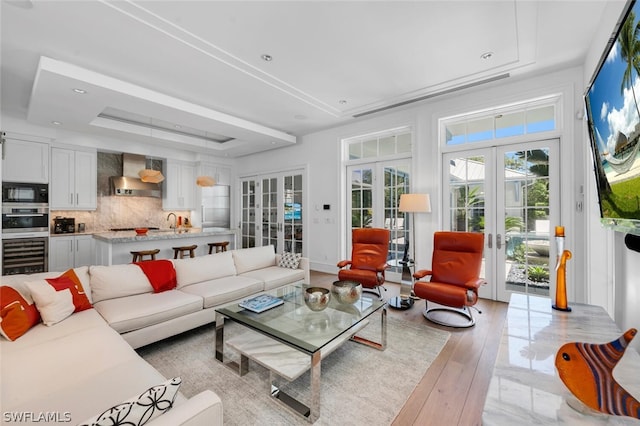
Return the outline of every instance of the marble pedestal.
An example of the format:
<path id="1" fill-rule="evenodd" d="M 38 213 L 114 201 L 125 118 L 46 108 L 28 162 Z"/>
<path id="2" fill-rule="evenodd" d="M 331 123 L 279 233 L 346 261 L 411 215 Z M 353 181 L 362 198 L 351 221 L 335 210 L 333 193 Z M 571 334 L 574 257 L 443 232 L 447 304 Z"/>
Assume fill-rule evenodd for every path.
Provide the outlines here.
<path id="1" fill-rule="evenodd" d="M 579 412 L 570 405 L 581 405 L 560 379 L 555 367 L 555 357 L 558 350 L 564 343 L 573 342 L 606 343 L 618 338 L 622 332 L 602 307 L 582 304 L 571 304 L 572 312 L 563 312 L 551 309 L 552 301 L 548 298 L 518 294 L 513 293 L 511 298 L 498 354 L 484 408 L 483 421 L 484 426 L 515 424 L 573 425 L 609 424 L 613 425 L 640 424 L 640 420 L 627 417 L 613 416 L 598 413 Z M 633 347 L 629 347 L 614 371 L 615 380 L 636 398 L 640 400 L 640 355 Z"/>

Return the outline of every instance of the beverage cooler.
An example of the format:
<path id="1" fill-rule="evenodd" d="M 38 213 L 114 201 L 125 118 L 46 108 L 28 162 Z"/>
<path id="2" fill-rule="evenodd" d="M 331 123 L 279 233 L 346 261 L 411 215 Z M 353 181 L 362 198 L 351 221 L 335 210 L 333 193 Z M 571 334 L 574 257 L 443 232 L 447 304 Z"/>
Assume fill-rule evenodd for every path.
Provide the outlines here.
<path id="1" fill-rule="evenodd" d="M 48 271 L 48 237 L 36 237 L 32 238 L 2 239 L 2 275 L 29 274 Z"/>

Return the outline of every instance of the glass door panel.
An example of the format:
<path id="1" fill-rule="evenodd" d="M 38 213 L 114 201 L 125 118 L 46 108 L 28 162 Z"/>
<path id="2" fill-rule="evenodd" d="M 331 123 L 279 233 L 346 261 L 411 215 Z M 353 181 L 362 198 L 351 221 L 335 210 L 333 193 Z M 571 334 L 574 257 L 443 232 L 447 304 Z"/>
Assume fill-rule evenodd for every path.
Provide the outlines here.
<path id="1" fill-rule="evenodd" d="M 360 228 L 371 227 L 373 222 L 373 169 L 370 167 L 353 167 L 350 172 L 351 180 L 351 196 L 350 217 L 351 229 Z"/>
<path id="2" fill-rule="evenodd" d="M 302 248 L 303 232 L 302 221 L 303 201 L 302 174 L 284 176 L 284 198 L 282 223 L 284 224 L 284 243 L 285 251 L 297 253 L 302 253 Z"/>
<path id="3" fill-rule="evenodd" d="M 493 170 L 493 149 L 478 149 L 471 152 L 445 154 L 443 164 L 444 178 L 448 188 L 444 192 L 447 199 L 442 205 L 449 206 L 447 215 L 449 230 L 467 232 L 484 232 L 486 240 L 495 232 L 494 214 L 491 204 L 494 194 L 486 189 L 494 187 L 491 173 L 487 174 L 487 170 Z M 494 283 L 493 252 L 484 249 L 481 275 L 490 283 Z M 495 298 L 495 285 L 480 287 L 480 296 L 486 298 Z"/>
<path id="4" fill-rule="evenodd" d="M 348 166 L 347 171 L 351 180 L 349 184 L 350 191 L 347 209 L 349 213 L 350 226 L 348 230 L 347 253 L 351 252 L 351 233 L 354 228 L 384 228 L 390 230 L 390 234 L 388 262 L 390 266 L 386 273 L 387 279 L 391 281 L 399 281 L 402 268 L 398 261 L 403 260 L 405 245 L 409 237 L 409 222 L 407 214 L 397 212 L 401 193 L 409 193 L 410 183 L 410 159 L 392 161 L 368 163 L 363 165 Z"/>
<path id="5" fill-rule="evenodd" d="M 279 227 L 278 216 L 278 179 L 274 177 L 272 178 L 263 178 L 261 187 L 262 191 L 262 246 L 274 245 L 276 253 L 279 253 L 278 238 Z"/>
<path id="6" fill-rule="evenodd" d="M 241 247 L 243 248 L 256 247 L 256 181 L 252 179 L 248 179 L 241 182 L 241 220 L 240 224 L 241 240 Z"/>
<path id="7" fill-rule="evenodd" d="M 402 267 L 399 262 L 403 259 L 405 251 L 405 243 L 414 244 L 410 240 L 409 234 L 412 224 L 409 217 L 410 213 L 402 213 L 398 212 L 399 201 L 401 195 L 410 192 L 410 177 L 409 166 L 406 161 L 401 164 L 389 164 L 387 162 L 384 166 L 384 202 L 383 206 L 384 212 L 384 225 L 383 227 L 390 230 L 389 262 L 391 272 L 402 273 Z M 411 251 L 407 254 L 410 258 L 412 253 Z"/>
<path id="8" fill-rule="evenodd" d="M 506 290 L 549 296 L 550 278 L 550 239 L 549 230 L 551 221 L 550 190 L 550 148 L 544 146 L 536 149 L 526 150 L 508 150 L 502 153 L 503 161 L 505 165 L 503 178 L 504 186 L 504 213 L 506 253 L 505 273 L 506 279 Z"/>

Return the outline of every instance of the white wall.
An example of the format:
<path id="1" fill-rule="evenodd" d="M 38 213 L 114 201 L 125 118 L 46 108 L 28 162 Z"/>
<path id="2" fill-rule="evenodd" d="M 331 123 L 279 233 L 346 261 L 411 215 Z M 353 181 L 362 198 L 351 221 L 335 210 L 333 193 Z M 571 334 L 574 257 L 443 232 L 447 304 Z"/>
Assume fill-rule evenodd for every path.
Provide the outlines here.
<path id="1" fill-rule="evenodd" d="M 584 186 L 584 168 L 582 161 L 587 144 L 582 131 L 583 121 L 576 119 L 576 111 L 582 111 L 583 68 L 571 68 L 528 79 L 507 80 L 460 94 L 432 100 L 362 119 L 351 124 L 303 136 L 297 146 L 244 157 L 238 163 L 238 176 L 245 176 L 305 165 L 308 171 L 307 194 L 307 210 L 306 223 L 310 225 L 307 232 L 308 252 L 313 269 L 328 272 L 337 272 L 336 262 L 345 258 L 345 198 L 343 170 L 341 163 L 340 141 L 345 138 L 406 125 L 413 126 L 415 135 L 413 166 L 413 191 L 431 193 L 433 213 L 416 216 L 416 257 L 419 267 L 422 258 L 424 267 L 429 266 L 433 232 L 441 228 L 440 205 L 440 167 L 437 124 L 440 117 L 468 112 L 552 94 L 562 94 L 564 99 L 561 109 L 563 127 L 559 132 L 563 168 L 561 175 L 562 194 L 561 219 L 567 231 L 567 248 L 572 250 L 574 255 L 568 267 L 568 300 L 584 301 L 586 297 L 584 222 L 583 213 L 575 210 L 575 202 L 583 200 L 578 190 Z M 331 212 L 315 211 L 314 205 L 332 204 Z M 325 224 L 327 216 L 336 223 Z"/>

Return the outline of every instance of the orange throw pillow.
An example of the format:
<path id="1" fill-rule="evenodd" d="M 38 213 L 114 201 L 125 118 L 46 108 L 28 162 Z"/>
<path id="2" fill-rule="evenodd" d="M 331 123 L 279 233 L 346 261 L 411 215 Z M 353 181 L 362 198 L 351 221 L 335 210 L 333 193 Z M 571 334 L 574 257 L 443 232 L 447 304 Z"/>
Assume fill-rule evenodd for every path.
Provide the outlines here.
<path id="1" fill-rule="evenodd" d="M 60 276 L 56 278 L 45 280 L 57 291 L 68 289 L 71 291 L 73 303 L 75 307 L 74 312 L 78 312 L 92 308 L 92 306 L 85 292 L 80 280 L 75 273 L 73 269 L 70 269 Z"/>
<path id="2" fill-rule="evenodd" d="M 11 287 L 7 286 L 0 286 L 0 333 L 6 338 L 13 341 L 24 334 L 32 327 L 36 325 L 40 322 L 40 315 L 34 304 L 29 304 L 18 291 Z"/>

